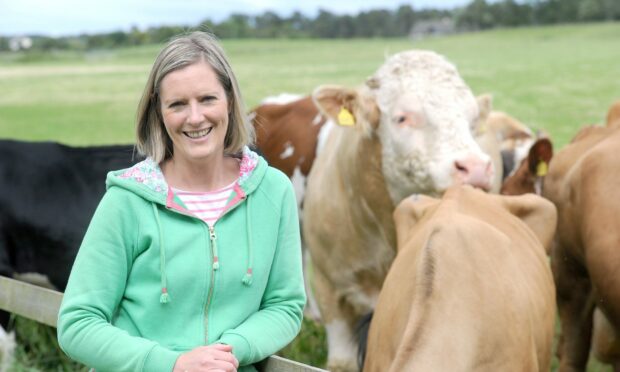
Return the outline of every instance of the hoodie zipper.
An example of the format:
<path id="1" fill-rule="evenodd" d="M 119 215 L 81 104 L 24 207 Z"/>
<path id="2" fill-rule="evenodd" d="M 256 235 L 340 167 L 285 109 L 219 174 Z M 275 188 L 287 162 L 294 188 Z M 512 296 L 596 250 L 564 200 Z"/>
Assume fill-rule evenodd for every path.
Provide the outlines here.
<path id="1" fill-rule="evenodd" d="M 210 244 L 212 258 L 215 258 L 215 247 L 217 243 L 217 237 L 215 231 L 215 225 L 222 217 L 238 207 L 242 201 L 246 199 L 245 194 L 240 200 L 222 213 L 218 218 L 214 224 L 214 226 L 207 225 L 208 227 L 211 245 Z M 211 266 L 211 285 L 208 292 L 207 301 L 205 308 L 205 341 L 207 345 L 209 341 L 208 337 L 209 311 L 210 304 L 212 300 L 215 284 L 215 270 L 213 266 L 215 260 Z"/>
<path id="2" fill-rule="evenodd" d="M 209 342 L 208 336 L 209 332 L 208 328 L 209 324 L 209 309 L 215 285 L 215 270 L 213 266 L 214 262 L 213 262 L 210 269 L 211 275 L 210 285 L 207 298 L 207 302 L 205 308 L 205 344 L 208 344 Z M 211 256 L 214 257 L 215 246 L 217 237 L 216 238 L 215 230 L 213 226 L 208 226 L 211 245 L 210 244 L 211 252 Z"/>
<path id="3" fill-rule="evenodd" d="M 211 272 L 210 279 L 211 284 L 207 296 L 207 301 L 205 307 L 205 342 L 207 345 L 209 341 L 208 337 L 209 331 L 208 332 L 209 318 L 208 319 L 209 309 L 212 300 L 215 284 L 215 270 L 213 264 L 217 261 L 213 261 L 211 265 L 210 272 Z M 215 256 L 215 246 L 217 243 L 217 238 L 214 226 L 208 226 L 209 233 L 210 247 L 212 260 L 214 260 Z M 247 196 L 243 195 L 237 202 L 222 213 L 218 218 L 214 225 L 217 224 L 222 217 L 238 207 Z M 186 213 L 178 209 L 166 206 L 170 210 L 189 217 L 200 219 L 194 215 Z M 206 224 L 202 219 L 201 222 Z"/>

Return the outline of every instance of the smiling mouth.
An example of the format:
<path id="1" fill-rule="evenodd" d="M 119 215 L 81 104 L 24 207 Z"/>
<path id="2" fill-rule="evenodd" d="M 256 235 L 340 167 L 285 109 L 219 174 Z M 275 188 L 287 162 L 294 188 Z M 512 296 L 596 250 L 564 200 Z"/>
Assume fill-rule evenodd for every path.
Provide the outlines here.
<path id="1" fill-rule="evenodd" d="M 188 131 L 182 132 L 188 137 L 194 139 L 200 138 L 206 136 L 212 131 L 213 127 L 212 127 L 197 131 Z"/>

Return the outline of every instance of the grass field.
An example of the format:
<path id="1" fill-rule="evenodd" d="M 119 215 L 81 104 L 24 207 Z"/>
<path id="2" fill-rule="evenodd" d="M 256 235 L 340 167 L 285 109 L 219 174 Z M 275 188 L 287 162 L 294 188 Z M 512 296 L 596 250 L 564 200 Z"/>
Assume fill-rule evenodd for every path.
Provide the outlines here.
<path id="1" fill-rule="evenodd" d="M 545 129 L 551 134 L 557 149 L 565 145 L 582 125 L 602 122 L 611 103 L 620 98 L 620 23 L 597 24 L 499 30 L 414 41 L 402 39 L 334 40 L 227 40 L 223 42 L 236 72 L 249 108 L 257 104 L 265 97 L 284 92 L 308 94 L 319 84 L 339 84 L 353 87 L 360 84 L 377 69 L 387 55 L 411 48 L 430 49 L 439 52 L 456 64 L 461 74 L 476 94 L 492 93 L 495 108 L 509 113 L 535 129 Z M 41 54 L 0 54 L 0 137 L 28 140 L 52 140 L 74 145 L 128 143 L 133 142 L 133 124 L 136 106 L 150 67 L 161 45 L 80 53 L 72 52 Z M 50 333 L 18 319 L 21 341 L 28 344 L 19 351 L 16 371 L 69 370 L 76 367 L 60 362 L 54 351 Z M 324 333 L 321 327 L 307 321 L 299 338 L 285 352 L 286 357 L 321 366 L 325 359 Z M 592 362 L 588 371 L 611 370 Z"/>

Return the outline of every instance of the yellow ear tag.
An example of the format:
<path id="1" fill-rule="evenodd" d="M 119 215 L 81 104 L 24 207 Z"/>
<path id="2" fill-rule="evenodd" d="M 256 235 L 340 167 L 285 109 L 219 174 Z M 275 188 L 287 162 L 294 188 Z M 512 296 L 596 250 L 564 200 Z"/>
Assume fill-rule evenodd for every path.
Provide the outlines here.
<path id="1" fill-rule="evenodd" d="M 536 170 L 536 175 L 539 177 L 543 177 L 547 175 L 548 170 L 548 166 L 546 162 L 541 160 L 538 164 Z"/>
<path id="2" fill-rule="evenodd" d="M 344 126 L 353 126 L 355 123 L 355 119 L 351 112 L 345 108 L 343 106 L 338 114 L 337 121 L 338 119 L 338 124 Z"/>

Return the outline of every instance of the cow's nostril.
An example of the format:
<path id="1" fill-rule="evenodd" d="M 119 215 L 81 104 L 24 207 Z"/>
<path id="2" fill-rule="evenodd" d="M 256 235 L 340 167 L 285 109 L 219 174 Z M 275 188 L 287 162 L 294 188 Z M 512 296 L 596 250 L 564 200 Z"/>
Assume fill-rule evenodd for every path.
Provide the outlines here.
<path id="1" fill-rule="evenodd" d="M 455 161 L 454 163 L 455 167 L 459 172 L 468 173 L 468 169 L 464 166 L 458 161 Z"/>

